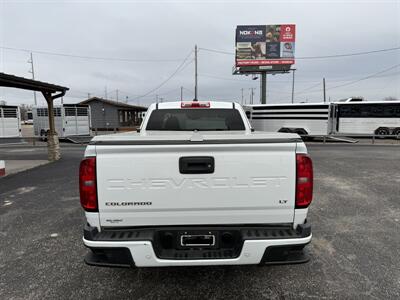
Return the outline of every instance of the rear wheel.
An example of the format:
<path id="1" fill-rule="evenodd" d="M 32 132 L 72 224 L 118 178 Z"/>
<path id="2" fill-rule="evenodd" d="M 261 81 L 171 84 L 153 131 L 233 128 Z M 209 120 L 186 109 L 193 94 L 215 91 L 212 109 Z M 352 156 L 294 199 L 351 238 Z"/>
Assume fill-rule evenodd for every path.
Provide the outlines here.
<path id="1" fill-rule="evenodd" d="M 308 132 L 303 128 L 297 128 L 293 131 L 296 133 L 302 136 L 307 136 L 308 134 Z"/>
<path id="2" fill-rule="evenodd" d="M 291 133 L 291 130 L 288 128 L 281 128 L 281 130 L 280 128 L 278 132 L 287 133 Z"/>
<path id="3" fill-rule="evenodd" d="M 44 139 L 42 140 L 47 142 L 49 134 L 50 134 L 50 130 L 46 130 L 48 131 L 45 131 L 43 138 Z"/>
<path id="4" fill-rule="evenodd" d="M 46 141 L 46 132 L 43 128 L 40 132 L 40 140 L 42 141 Z"/>
<path id="5" fill-rule="evenodd" d="M 384 127 L 381 127 L 375 130 L 375 135 L 379 136 L 380 138 L 384 138 L 386 136 L 390 134 L 390 133 L 389 129 Z"/>
<path id="6" fill-rule="evenodd" d="M 393 135 L 397 136 L 395 137 L 400 140 L 400 128 L 395 128 L 393 131 Z"/>

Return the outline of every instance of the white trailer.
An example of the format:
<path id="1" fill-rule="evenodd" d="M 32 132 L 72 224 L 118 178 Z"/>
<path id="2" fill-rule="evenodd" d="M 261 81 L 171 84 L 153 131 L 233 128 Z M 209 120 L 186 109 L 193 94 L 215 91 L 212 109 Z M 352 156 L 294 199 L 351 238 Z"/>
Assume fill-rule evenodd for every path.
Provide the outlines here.
<path id="1" fill-rule="evenodd" d="M 254 129 L 259 131 L 282 132 L 290 132 L 297 133 L 301 135 L 326 135 L 331 130 L 329 121 L 330 105 L 326 103 L 301 103 L 297 104 L 274 104 L 250 105 L 245 107 L 246 113 Z"/>
<path id="2" fill-rule="evenodd" d="M 61 106 L 54 107 L 54 115 L 55 129 L 60 139 L 61 138 L 67 138 L 73 136 L 90 135 L 90 109 L 88 105 L 64 104 Z M 32 110 L 35 136 L 39 136 L 43 138 L 47 136 L 49 130 L 48 111 L 48 107 L 34 107 Z"/>
<path id="3" fill-rule="evenodd" d="M 262 131 L 294 132 L 301 135 L 318 136 L 337 134 L 342 135 L 395 135 L 400 137 L 400 101 L 364 101 L 353 98 L 342 101 L 331 103 L 311 103 L 250 105 L 245 107 L 247 115 L 254 129 Z"/>
<path id="4" fill-rule="evenodd" d="M 330 119 L 334 133 L 346 135 L 346 134 L 359 135 L 379 135 L 383 136 L 388 135 L 395 135 L 400 139 L 400 101 L 365 101 L 363 102 L 349 102 L 345 103 L 341 102 L 332 103 L 331 106 L 332 112 L 332 116 Z"/>
<path id="5" fill-rule="evenodd" d="M 18 106 L 1 105 L 0 108 L 0 138 L 21 137 L 21 123 L 20 110 Z"/>

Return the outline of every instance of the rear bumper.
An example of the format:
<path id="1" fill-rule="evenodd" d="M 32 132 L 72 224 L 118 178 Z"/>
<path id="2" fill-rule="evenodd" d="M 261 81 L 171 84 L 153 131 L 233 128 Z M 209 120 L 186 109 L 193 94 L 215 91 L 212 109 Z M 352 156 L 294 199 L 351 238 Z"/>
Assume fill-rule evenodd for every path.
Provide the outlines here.
<path id="1" fill-rule="evenodd" d="M 153 267 L 176 266 L 234 265 L 257 264 L 303 263 L 309 261 L 302 251 L 302 247 L 310 242 L 312 237 L 310 225 L 304 225 L 300 232 L 298 229 L 296 236 L 287 233 L 281 236 L 275 234 L 269 238 L 258 229 L 251 232 L 259 234 L 244 235 L 240 245 L 240 250 L 237 255 L 224 256 L 224 251 L 218 250 L 210 250 L 201 254 L 207 258 L 200 258 L 192 259 L 185 254 L 191 250 L 182 251 L 176 251 L 184 254 L 175 254 L 176 259 L 166 258 L 161 258 L 156 242 L 152 240 L 150 231 L 145 230 L 138 234 L 124 234 L 123 231 L 112 231 L 113 240 L 110 235 L 102 233 L 94 236 L 86 231 L 83 240 L 85 246 L 92 250 L 85 258 L 85 262 L 90 265 L 113 267 Z M 251 231 L 246 228 L 246 233 Z M 141 235 L 144 240 L 139 240 Z M 264 232 L 271 232 L 266 229 Z"/>

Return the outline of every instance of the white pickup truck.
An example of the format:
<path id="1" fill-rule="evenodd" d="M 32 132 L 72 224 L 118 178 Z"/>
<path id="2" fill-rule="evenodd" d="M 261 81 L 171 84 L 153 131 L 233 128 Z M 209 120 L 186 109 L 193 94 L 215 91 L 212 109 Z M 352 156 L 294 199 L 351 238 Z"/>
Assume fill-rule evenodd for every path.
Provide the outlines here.
<path id="1" fill-rule="evenodd" d="M 90 250 L 84 259 L 88 265 L 123 267 L 142 267 L 297 263 L 306 262 L 308 258 L 302 248 L 312 240 L 311 228 L 307 220 L 307 212 L 312 199 L 313 179 L 312 163 L 304 144 L 297 134 L 253 132 L 242 107 L 238 103 L 193 101 L 152 104 L 149 108 L 139 132 L 108 135 L 95 137 L 87 147 L 80 168 L 80 199 L 86 218 L 83 241 Z"/>

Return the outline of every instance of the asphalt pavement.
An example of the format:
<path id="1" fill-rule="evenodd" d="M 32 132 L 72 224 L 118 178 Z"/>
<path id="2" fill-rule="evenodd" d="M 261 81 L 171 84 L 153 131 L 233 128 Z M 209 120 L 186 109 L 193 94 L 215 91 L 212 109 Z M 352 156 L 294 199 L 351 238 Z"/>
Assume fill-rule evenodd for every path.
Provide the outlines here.
<path id="1" fill-rule="evenodd" d="M 61 160 L 0 179 L 0 299 L 94 299 L 136 299 L 173 298 L 200 299 L 208 298 L 253 299 L 296 299 L 301 298 L 334 299 L 400 299 L 400 146 L 364 145 L 313 144 L 308 146 L 314 162 L 315 178 L 315 190 L 309 218 L 313 229 L 313 240 L 307 248 L 311 259 L 308 264 L 275 266 L 187 267 L 174 268 L 112 269 L 86 266 L 82 261 L 86 250 L 81 241 L 84 220 L 78 197 L 78 166 L 85 147 L 63 144 L 63 156 Z M 46 157 L 46 148 L 26 146 L 0 147 L 0 157 L 7 159 L 41 159 Z"/>

